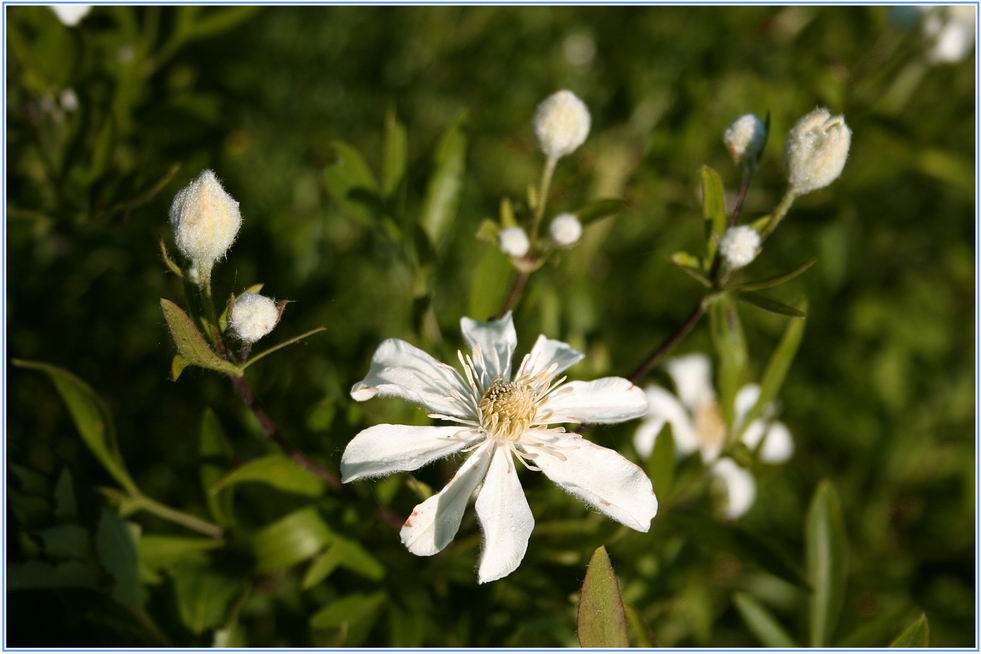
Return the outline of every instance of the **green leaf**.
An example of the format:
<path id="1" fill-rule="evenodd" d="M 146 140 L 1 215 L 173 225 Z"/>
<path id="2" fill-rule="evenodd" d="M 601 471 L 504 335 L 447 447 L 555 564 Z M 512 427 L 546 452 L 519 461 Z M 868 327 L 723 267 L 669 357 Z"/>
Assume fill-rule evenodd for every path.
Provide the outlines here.
<path id="1" fill-rule="evenodd" d="M 927 648 L 930 646 L 929 641 L 929 624 L 925 614 L 922 614 L 912 623 L 890 644 L 890 648 Z"/>
<path id="2" fill-rule="evenodd" d="M 180 307 L 166 299 L 161 299 L 160 304 L 170 332 L 180 355 L 187 361 L 187 365 L 194 365 L 239 377 L 243 374 L 242 369 L 217 355 L 211 348 L 195 325 L 193 321 Z"/>
<path id="3" fill-rule="evenodd" d="M 625 200 L 618 198 L 604 198 L 592 201 L 583 207 L 573 212 L 577 217 L 583 226 L 607 217 L 615 215 L 627 208 L 628 204 Z"/>
<path id="4" fill-rule="evenodd" d="M 705 221 L 706 247 L 706 261 L 711 261 L 715 255 L 719 241 L 725 232 L 727 220 L 723 182 L 719 174 L 709 166 L 702 166 L 701 173 L 703 204 L 703 217 Z"/>
<path id="5" fill-rule="evenodd" d="M 138 540 L 137 547 L 140 563 L 154 570 L 171 568 L 189 562 L 198 563 L 206 561 L 203 556 L 205 552 L 221 547 L 225 544 L 217 539 L 154 535 L 144 535 Z"/>
<path id="6" fill-rule="evenodd" d="M 49 557 L 64 559 L 72 559 L 85 560 L 91 552 L 89 533 L 86 529 L 76 524 L 65 524 L 50 527 L 39 532 L 44 548 L 45 554 Z"/>
<path id="7" fill-rule="evenodd" d="M 495 316 L 500 309 L 508 292 L 512 274 L 512 267 L 509 259 L 496 248 L 485 248 L 473 272 L 470 287 L 469 310 L 468 315 L 476 317 L 481 320 Z"/>
<path id="8" fill-rule="evenodd" d="M 262 483 L 285 492 L 315 497 L 323 493 L 325 484 L 313 473 L 299 466 L 285 455 L 273 454 L 249 461 L 223 477 L 209 489 L 209 493 L 213 495 L 228 487 L 243 483 Z"/>
<path id="9" fill-rule="evenodd" d="M 806 321 L 797 318 L 788 323 L 780 342 L 768 362 L 763 374 L 760 385 L 760 393 L 756 403 L 745 415 L 737 431 L 741 435 L 745 428 L 763 415 L 764 409 L 775 400 L 783 384 L 801 342 Z"/>
<path id="10" fill-rule="evenodd" d="M 467 114 L 462 114 L 445 130 L 438 143 L 434 157 L 433 172 L 429 180 L 425 197 L 421 212 L 421 223 L 438 251 L 445 243 L 445 239 L 456 213 L 460 192 L 462 188 L 467 145 L 467 139 L 464 129 Z"/>
<path id="11" fill-rule="evenodd" d="M 792 280 L 804 273 L 817 263 L 817 258 L 811 258 L 797 268 L 789 272 L 770 277 L 743 283 L 733 286 L 734 289 L 742 292 L 760 290 L 776 287 Z"/>
<path id="12" fill-rule="evenodd" d="M 517 226 L 517 221 L 513 205 L 509 197 L 502 197 L 499 206 L 499 219 L 501 228 L 508 228 Z"/>
<path id="13" fill-rule="evenodd" d="M 407 158 L 407 133 L 404 125 L 400 122 L 394 109 L 390 109 L 387 113 L 385 119 L 384 148 L 382 166 L 382 191 L 386 197 L 391 197 L 397 190 L 405 175 Z"/>
<path id="14" fill-rule="evenodd" d="M 96 534 L 96 549 L 100 563 L 108 571 L 115 581 L 112 593 L 113 598 L 126 606 L 138 606 L 140 602 L 140 590 L 137 551 L 132 534 L 126 524 L 115 513 L 104 507 L 101 512 Z"/>
<path id="15" fill-rule="evenodd" d="M 181 566 L 174 573 L 176 600 L 182 623 L 195 635 L 199 635 L 208 630 L 224 623 L 229 604 L 241 588 L 241 582 L 218 572 L 208 566 Z"/>
<path id="16" fill-rule="evenodd" d="M 750 596 L 743 593 L 736 593 L 733 600 L 736 607 L 745 624 L 764 647 L 786 649 L 798 647 L 791 637 L 767 609 Z"/>
<path id="17" fill-rule="evenodd" d="M 794 307 L 768 296 L 752 291 L 736 291 L 735 293 L 738 300 L 755 306 L 771 313 L 797 318 L 802 318 L 806 316 L 804 312 Z"/>
<path id="18" fill-rule="evenodd" d="M 336 552 L 342 566 L 354 573 L 373 581 L 380 581 L 385 575 L 385 569 L 365 548 L 355 541 L 334 534 L 332 538 L 333 543 L 330 547 L 330 552 Z"/>
<path id="19" fill-rule="evenodd" d="M 674 476 L 677 460 L 673 433 L 670 425 L 666 423 L 657 437 L 649 460 L 648 467 L 657 497 L 663 502 L 669 497 L 673 486 Z"/>
<path id="20" fill-rule="evenodd" d="M 489 219 L 483 219 L 480 224 L 476 233 L 476 238 L 491 245 L 496 249 L 499 244 L 499 236 L 501 228 L 497 223 Z"/>
<path id="21" fill-rule="evenodd" d="M 199 473 L 202 488 L 212 517 L 221 526 L 233 525 L 233 489 L 229 488 L 216 494 L 209 493 L 209 489 L 221 479 L 230 464 L 233 451 L 215 413 L 209 408 L 203 412 L 199 433 L 199 452 L 203 461 Z"/>
<path id="22" fill-rule="evenodd" d="M 748 358 L 746 340 L 737 309 L 726 293 L 709 307 L 710 332 L 719 360 L 719 382 L 721 406 L 726 425 L 733 426 L 735 412 L 734 407 L 736 394 L 745 383 L 747 378 Z"/>
<path id="23" fill-rule="evenodd" d="M 179 354 L 175 354 L 172 360 L 171 369 L 171 380 L 176 382 L 179 379 L 184 369 L 190 364 L 184 357 Z"/>
<path id="24" fill-rule="evenodd" d="M 626 618 L 617 580 L 605 547 L 601 546 L 595 550 L 589 561 L 580 597 L 577 629 L 580 646 L 586 648 L 611 647 L 629 647 Z"/>
<path id="25" fill-rule="evenodd" d="M 335 570 L 341 565 L 342 551 L 336 548 L 332 547 L 325 552 L 317 556 L 307 569 L 302 581 L 302 588 L 306 590 L 315 586 L 324 580 Z"/>
<path id="26" fill-rule="evenodd" d="M 648 629 L 638 611 L 632 605 L 624 604 L 625 612 L 636 647 L 641 648 L 652 648 L 654 645 Z"/>
<path id="27" fill-rule="evenodd" d="M 331 532 L 313 506 L 294 511 L 283 518 L 263 528 L 253 535 L 252 543 L 258 571 L 264 573 L 279 569 L 287 568 L 315 555 L 330 541 Z"/>
<path id="28" fill-rule="evenodd" d="M 77 561 L 68 561 L 61 563 L 53 564 L 36 561 L 21 563 L 9 563 L 6 580 L 6 590 L 39 589 L 66 588 L 96 588 L 98 583 L 98 571 L 91 566 Z"/>
<path id="29" fill-rule="evenodd" d="M 55 503 L 54 510 L 54 514 L 57 519 L 64 521 L 74 520 L 77 516 L 77 505 L 72 476 L 68 468 L 65 468 L 59 476 L 54 491 L 54 497 Z"/>
<path id="30" fill-rule="evenodd" d="M 168 269 L 174 274 L 183 279 L 184 275 L 181 269 L 173 260 L 170 256 L 165 244 L 162 238 L 159 242 L 161 252 L 161 256 Z"/>
<path id="31" fill-rule="evenodd" d="M 336 159 L 323 170 L 325 184 L 329 193 L 343 208 L 354 216 L 368 222 L 377 216 L 371 201 L 366 201 L 365 195 L 378 197 L 379 188 L 377 180 L 359 152 L 347 143 L 339 141 L 333 143 L 333 149 Z"/>
<path id="32" fill-rule="evenodd" d="M 69 411 L 77 430 L 88 448 L 115 480 L 132 493 L 136 491 L 136 486 L 125 467 L 122 457 L 119 451 L 113 421 L 108 409 L 101 399 L 90 386 L 76 376 L 61 368 L 40 362 L 14 359 L 11 363 L 18 367 L 40 371 L 46 373 L 53 383 Z"/>
<path id="33" fill-rule="evenodd" d="M 385 593 L 381 592 L 370 594 L 355 594 L 349 595 L 327 605 L 312 616 L 310 623 L 314 629 L 328 629 L 337 628 L 363 620 L 370 619 L 378 610 L 386 599 Z"/>
<path id="34" fill-rule="evenodd" d="M 836 625 L 843 605 L 847 575 L 848 555 L 844 523 L 837 494 L 830 481 L 824 480 L 818 486 L 806 517 L 805 534 L 805 549 L 808 577 L 812 589 L 809 606 L 810 643 L 812 647 L 826 647 L 832 643 Z"/>
<path id="35" fill-rule="evenodd" d="M 697 281 L 706 288 L 711 288 L 712 284 L 708 277 L 701 272 L 701 262 L 694 256 L 686 252 L 676 252 L 670 258 L 671 263 Z"/>

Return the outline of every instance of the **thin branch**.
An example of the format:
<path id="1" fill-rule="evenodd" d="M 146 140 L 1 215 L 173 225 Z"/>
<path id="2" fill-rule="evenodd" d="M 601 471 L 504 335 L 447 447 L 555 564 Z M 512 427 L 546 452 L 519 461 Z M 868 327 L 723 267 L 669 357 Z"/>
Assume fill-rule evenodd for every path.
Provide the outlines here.
<path id="1" fill-rule="evenodd" d="M 265 357 L 281 349 L 298 342 L 312 335 L 326 330 L 326 326 L 320 326 L 271 347 L 256 355 L 241 365 L 243 370 Z"/>
<path id="2" fill-rule="evenodd" d="M 516 306 L 522 295 L 529 279 L 530 274 L 526 272 L 516 271 L 513 277 L 511 286 L 507 296 L 499 312 L 497 318 L 501 317 Z"/>
<path id="3" fill-rule="evenodd" d="M 705 300 L 701 299 L 683 323 L 659 345 L 655 348 L 628 378 L 632 383 L 637 384 L 671 352 L 697 324 L 705 312 Z"/>

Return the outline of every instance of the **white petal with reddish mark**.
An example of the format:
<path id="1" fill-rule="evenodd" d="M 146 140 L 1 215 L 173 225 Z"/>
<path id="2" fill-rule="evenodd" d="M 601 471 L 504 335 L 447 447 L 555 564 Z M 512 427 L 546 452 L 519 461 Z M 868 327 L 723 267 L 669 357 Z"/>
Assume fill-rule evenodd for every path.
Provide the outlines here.
<path id="1" fill-rule="evenodd" d="M 643 390 L 633 384 L 627 379 L 616 377 L 607 377 L 588 382 L 580 381 L 569 382 L 550 395 L 539 409 L 536 418 L 536 424 L 587 423 L 616 423 L 641 417 L 647 413 L 648 401 Z"/>
<path id="2" fill-rule="evenodd" d="M 483 485 L 477 496 L 476 509 L 484 534 L 484 545 L 478 572 L 479 583 L 485 583 L 499 579 L 513 572 L 520 564 L 525 554 L 535 522 L 519 480 L 517 470 L 509 448 L 504 445 L 497 445 L 494 449 L 493 456 Z"/>
<path id="3" fill-rule="evenodd" d="M 417 505 L 405 522 L 400 533 L 401 541 L 411 553 L 421 556 L 430 556 L 439 552 L 450 543 L 458 530 L 470 497 L 485 476 L 491 457 L 493 444 L 485 443 L 468 458 L 453 477 L 440 492 Z"/>
<path id="4" fill-rule="evenodd" d="M 342 481 L 346 483 L 360 478 L 381 476 L 395 472 L 416 470 L 426 464 L 461 450 L 482 435 L 460 426 L 448 426 L 442 427 L 381 424 L 363 430 L 350 441 L 342 456 L 341 465 Z"/>

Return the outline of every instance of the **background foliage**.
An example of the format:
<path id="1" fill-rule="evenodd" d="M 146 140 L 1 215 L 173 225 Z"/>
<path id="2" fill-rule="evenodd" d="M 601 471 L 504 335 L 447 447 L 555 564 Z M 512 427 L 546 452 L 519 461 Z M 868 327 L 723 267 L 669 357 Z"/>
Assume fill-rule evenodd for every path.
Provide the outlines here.
<path id="1" fill-rule="evenodd" d="M 623 590 L 633 644 L 750 646 L 768 642 L 809 643 L 806 538 L 827 537 L 848 556 L 840 620 L 828 627 L 832 645 L 886 645 L 925 611 L 933 645 L 974 644 L 973 252 L 974 70 L 971 62 L 930 67 L 915 14 L 879 8 L 678 8 L 608 9 L 97 8 L 73 29 L 42 7 L 8 9 L 8 352 L 14 357 L 50 362 L 90 383 L 104 407 L 62 376 L 81 398 L 70 413 L 45 375 L 8 366 L 7 537 L 10 645 L 574 645 L 577 596 L 593 548 L 605 543 Z M 645 536 L 594 515 L 535 474 L 522 477 L 538 524 L 522 568 L 502 582 L 477 587 L 472 569 L 481 539 L 471 512 L 449 550 L 429 560 L 407 554 L 378 506 L 399 518 L 450 474 L 452 463 L 338 492 L 302 478 L 283 489 L 247 482 L 213 495 L 207 491 L 232 465 L 276 453 L 224 377 L 194 367 L 170 382 L 171 345 L 158 298 L 182 299 L 180 286 L 158 257 L 171 196 L 203 167 L 214 168 L 243 208 L 246 223 L 214 282 L 219 299 L 259 281 L 271 295 L 292 300 L 274 337 L 282 339 L 323 323 L 329 330 L 250 368 L 248 377 L 292 442 L 333 470 L 347 441 L 367 423 L 426 420 L 403 403 L 378 400 L 357 406 L 347 396 L 381 338 L 401 336 L 445 358 L 459 346 L 458 318 L 494 314 L 510 279 L 507 259 L 473 235 L 504 194 L 520 201 L 542 164 L 529 124 L 537 102 L 563 86 L 582 96 L 594 113 L 591 139 L 557 170 L 551 209 L 571 209 L 594 197 L 625 196 L 629 209 L 589 227 L 581 245 L 535 275 L 516 314 L 521 352 L 540 331 L 568 341 L 590 354 L 574 375 L 624 374 L 683 318 L 700 288 L 667 261 L 679 247 L 697 251 L 700 235 L 699 166 L 710 163 L 733 191 L 739 180 L 720 143 L 721 131 L 742 112 L 772 113 L 771 143 L 745 209 L 750 217 L 769 211 L 785 188 L 780 153 L 788 126 L 818 103 L 844 112 L 854 133 L 851 159 L 838 183 L 802 199 L 754 267 L 760 274 L 784 271 L 815 255 L 819 264 L 779 293 L 788 302 L 808 297 L 807 329 L 782 393 L 782 417 L 794 433 L 798 451 L 789 464 L 762 473 L 757 503 L 737 527 L 717 521 L 705 500 L 673 499 L 653 477 L 663 508 Z M 127 506 L 105 490 L 123 482 L 90 454 L 71 416 L 98 442 L 113 422 L 124 472 L 146 496 L 228 527 L 221 543 Z M 359 154 L 379 178 L 388 112 L 407 126 L 407 167 L 384 177 L 387 206 L 378 208 L 343 193 Z M 775 346 L 787 319 L 746 307 L 741 311 L 756 377 Z M 592 438 L 632 456 L 630 424 L 593 431 Z M 816 533 L 815 520 L 840 510 L 846 538 Z M 703 323 L 680 351 L 711 351 Z M 765 534 L 787 557 L 774 557 L 752 534 Z M 440 199 L 426 193 L 432 182 L 450 188 Z"/>

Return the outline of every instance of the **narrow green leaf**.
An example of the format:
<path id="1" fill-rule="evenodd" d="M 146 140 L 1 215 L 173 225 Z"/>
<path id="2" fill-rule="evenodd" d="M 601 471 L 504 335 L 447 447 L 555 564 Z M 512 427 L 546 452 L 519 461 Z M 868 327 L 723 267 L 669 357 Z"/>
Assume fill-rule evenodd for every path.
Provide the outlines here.
<path id="1" fill-rule="evenodd" d="M 315 586 L 320 583 L 341 565 L 342 553 L 338 548 L 332 547 L 325 552 L 317 556 L 307 569 L 302 581 L 302 588 L 306 590 Z"/>
<path id="2" fill-rule="evenodd" d="M 344 142 L 338 141 L 333 143 L 334 162 L 326 167 L 323 174 L 328 192 L 343 209 L 363 221 L 370 222 L 376 217 L 373 201 L 368 198 L 378 197 L 379 187 L 376 178 L 359 152 L 354 147 Z"/>
<path id="3" fill-rule="evenodd" d="M 209 493 L 213 495 L 228 487 L 243 483 L 261 483 L 285 492 L 315 497 L 323 493 L 325 484 L 313 473 L 299 466 L 285 455 L 273 454 L 249 461 L 231 472 L 210 487 Z"/>
<path id="4" fill-rule="evenodd" d="M 808 577 L 812 589 L 809 605 L 810 643 L 812 647 L 825 647 L 832 644 L 836 625 L 843 605 L 847 575 L 848 555 L 844 523 L 837 494 L 830 481 L 824 480 L 818 486 L 806 517 L 805 534 L 805 549 Z"/>
<path id="5" fill-rule="evenodd" d="M 195 635 L 199 635 L 208 630 L 224 623 L 228 611 L 229 605 L 241 588 L 241 582 L 216 571 L 211 567 L 200 565 L 178 567 L 174 572 L 176 602 L 182 623 Z"/>
<path id="6" fill-rule="evenodd" d="M 783 384 L 800 344 L 806 322 L 801 319 L 794 319 L 788 323 L 780 342 L 768 362 L 763 374 L 760 385 L 760 395 L 755 405 L 747 412 L 737 430 L 740 435 L 746 427 L 762 416 L 765 408 L 775 400 Z"/>
<path id="7" fill-rule="evenodd" d="M 228 488 L 214 495 L 208 491 L 223 477 L 231 463 L 233 450 L 214 412 L 208 407 L 203 413 L 199 433 L 199 451 L 202 461 L 199 471 L 201 486 L 212 517 L 220 525 L 224 527 L 233 524 L 233 488 Z"/>
<path id="8" fill-rule="evenodd" d="M 502 197 L 499 206 L 499 219 L 501 228 L 508 228 L 517 226 L 517 221 L 514 209 L 511 201 L 509 197 Z"/>
<path id="9" fill-rule="evenodd" d="M 138 540 L 137 549 L 140 563 L 154 570 L 170 568 L 190 562 L 198 563 L 207 560 L 202 556 L 208 551 L 222 547 L 224 543 L 220 540 L 209 538 L 202 538 L 156 535 L 144 535 Z"/>
<path id="10" fill-rule="evenodd" d="M 337 628 L 363 620 L 369 619 L 376 613 L 386 599 L 385 593 L 381 592 L 370 594 L 355 594 L 349 595 L 329 604 L 313 615 L 310 621 L 311 626 L 315 629 L 328 629 Z"/>
<path id="11" fill-rule="evenodd" d="M 912 623 L 890 644 L 890 648 L 927 648 L 930 646 L 929 641 L 929 624 L 925 614 L 922 614 Z"/>
<path id="12" fill-rule="evenodd" d="M 814 266 L 817 262 L 817 258 L 811 258 L 797 268 L 789 272 L 770 277 L 739 284 L 732 288 L 741 292 L 761 290 L 775 287 L 786 283 L 796 278 Z"/>
<path id="13" fill-rule="evenodd" d="M 184 275 L 182 269 L 176 264 L 170 256 L 165 244 L 162 238 L 159 242 L 161 252 L 161 256 L 168 269 L 174 274 L 183 279 Z"/>
<path id="14" fill-rule="evenodd" d="M 605 198 L 592 201 L 574 212 L 580 222 L 583 226 L 607 217 L 615 215 L 627 208 L 628 204 L 626 201 L 620 198 Z"/>
<path id="15" fill-rule="evenodd" d="M 725 231 L 727 219 L 725 203 L 724 186 L 720 175 L 714 170 L 707 166 L 702 166 L 701 173 L 703 204 L 703 217 L 705 221 L 706 249 L 706 261 L 711 261 L 717 251 L 718 243 Z"/>
<path id="16" fill-rule="evenodd" d="M 136 486 L 125 467 L 122 457 L 119 451 L 113 421 L 108 409 L 102 400 L 90 386 L 71 373 L 58 367 L 40 362 L 14 359 L 11 363 L 18 367 L 40 371 L 46 373 L 53 383 L 66 406 L 80 435 L 88 448 L 114 479 L 130 492 L 135 492 Z"/>
<path id="17" fill-rule="evenodd" d="M 673 485 L 675 470 L 677 463 L 673 433 L 670 425 L 666 423 L 657 437 L 650 458 L 648 467 L 657 497 L 663 502 L 670 496 Z"/>
<path id="18" fill-rule="evenodd" d="M 396 192 L 404 177 L 407 163 L 407 132 L 404 125 L 400 122 L 394 109 L 390 109 L 386 114 L 385 123 L 382 169 L 382 190 L 386 198 L 390 197 Z"/>
<path id="19" fill-rule="evenodd" d="M 112 597 L 125 606 L 138 606 L 140 602 L 140 590 L 137 551 L 132 534 L 126 524 L 114 513 L 106 508 L 102 508 L 95 538 L 96 550 L 101 564 L 115 580 Z"/>
<path id="20" fill-rule="evenodd" d="M 713 285 L 706 275 L 701 272 L 701 264 L 697 258 L 686 252 L 676 252 L 670 258 L 671 263 L 705 287 L 710 289 Z"/>
<path id="21" fill-rule="evenodd" d="M 477 239 L 487 243 L 495 248 L 499 246 L 499 235 L 501 228 L 497 223 L 489 219 L 485 219 L 481 221 L 476 234 Z"/>
<path id="22" fill-rule="evenodd" d="M 433 166 L 421 212 L 421 224 L 437 249 L 441 250 L 455 215 L 463 182 L 467 144 L 467 139 L 464 129 L 467 115 L 463 114 L 446 129 L 440 139 L 435 152 Z"/>
<path id="23" fill-rule="evenodd" d="M 160 304 L 170 332 L 179 353 L 186 361 L 188 365 L 194 365 L 239 377 L 243 374 L 242 369 L 217 355 L 211 348 L 195 325 L 193 321 L 180 307 L 166 299 L 161 299 Z"/>
<path id="24" fill-rule="evenodd" d="M 626 618 L 618 582 L 605 547 L 601 546 L 595 550 L 589 561 L 581 593 L 578 612 L 578 638 L 581 646 L 585 648 L 612 647 L 629 647 Z"/>
<path id="25" fill-rule="evenodd" d="M 652 648 L 654 645 L 648 629 L 638 611 L 632 605 L 624 604 L 625 612 L 636 647 L 641 648 Z"/>
<path id="26" fill-rule="evenodd" d="M 738 300 L 755 306 L 771 313 L 797 318 L 803 318 L 807 315 L 799 309 L 768 296 L 752 291 L 745 291 L 741 290 L 735 292 Z"/>
<path id="27" fill-rule="evenodd" d="M 253 356 L 240 367 L 242 371 L 260 360 L 273 353 L 282 349 L 300 342 L 313 335 L 326 330 L 326 326 L 320 326 L 307 331 L 294 337 L 290 338 L 271 347 Z"/>
<path id="28" fill-rule="evenodd" d="M 63 521 L 67 521 L 74 520 L 77 516 L 77 504 L 72 476 L 68 468 L 65 468 L 59 476 L 54 491 L 54 498 L 55 502 L 54 513 L 55 517 Z"/>
<path id="29" fill-rule="evenodd" d="M 496 248 L 485 248 L 476 265 L 471 279 L 469 305 L 469 315 L 478 317 L 482 320 L 494 316 L 500 309 L 508 292 L 509 284 L 511 283 L 512 267 L 510 261 Z"/>
<path id="30" fill-rule="evenodd" d="M 385 576 L 385 570 L 381 563 L 356 541 L 345 538 L 337 534 L 332 534 L 331 552 L 336 552 L 340 559 L 340 565 L 354 573 L 376 582 Z"/>
<path id="31" fill-rule="evenodd" d="M 798 647 L 791 637 L 767 609 L 750 596 L 743 593 L 736 593 L 733 599 L 734 603 L 744 622 L 764 647 L 786 649 Z"/>
<path id="32" fill-rule="evenodd" d="M 283 518 L 263 528 L 254 534 L 252 541 L 258 572 L 264 573 L 279 569 L 287 568 L 315 555 L 330 541 L 331 532 L 313 506 L 294 511 Z"/>
<path id="33" fill-rule="evenodd" d="M 748 358 L 746 340 L 737 309 L 727 293 L 710 306 L 709 311 L 710 332 L 719 360 L 719 381 L 721 408 L 726 425 L 733 426 L 735 413 L 734 406 L 737 392 L 747 381 Z"/>

